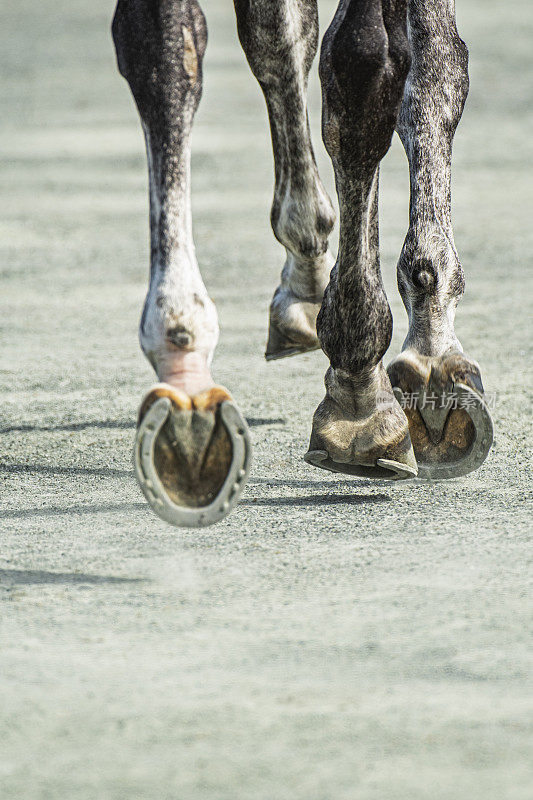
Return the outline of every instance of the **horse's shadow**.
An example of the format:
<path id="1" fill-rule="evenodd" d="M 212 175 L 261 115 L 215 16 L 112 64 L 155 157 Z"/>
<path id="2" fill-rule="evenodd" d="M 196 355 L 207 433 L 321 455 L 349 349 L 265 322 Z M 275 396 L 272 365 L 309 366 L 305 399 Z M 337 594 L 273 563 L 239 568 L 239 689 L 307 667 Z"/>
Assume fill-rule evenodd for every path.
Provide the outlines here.
<path id="1" fill-rule="evenodd" d="M 338 486 L 338 480 L 289 479 L 264 477 L 251 477 L 248 487 L 257 486 L 303 488 L 321 490 L 320 494 L 309 494 L 297 496 L 248 497 L 244 496 L 238 504 L 238 508 L 271 507 L 294 507 L 340 505 L 362 505 L 388 502 L 392 499 L 387 493 L 343 493 L 330 490 Z M 150 511 L 145 502 L 123 502 L 119 503 L 89 504 L 85 503 L 60 507 L 42 507 L 4 510 L 0 512 L 0 517 L 4 519 L 17 519 L 83 514 Z M 133 477 L 133 470 L 111 467 L 69 466 L 27 463 L 0 464 L 0 473 L 59 476 L 70 476 Z M 92 428 L 101 429 L 134 429 L 135 423 L 130 420 L 97 420 L 51 425 L 41 425 L 21 424 L 0 428 L 0 434 L 15 432 L 23 433 L 56 431 L 75 432 Z M 344 487 L 348 483 L 356 490 L 389 486 L 385 481 L 367 481 L 343 481 Z M 264 418 L 257 417 L 246 419 L 251 427 L 287 423 L 284 418 Z"/>
<path id="2" fill-rule="evenodd" d="M 113 584 L 117 585 L 126 584 L 135 584 L 144 582 L 146 579 L 93 574 L 77 573 L 60 573 L 42 570 L 0 569 L 0 582 L 5 586 L 33 585 L 50 584 L 90 585 Z"/>
<path id="3" fill-rule="evenodd" d="M 333 481 L 321 481 L 313 482 L 309 480 L 253 479 L 249 484 L 263 483 L 280 487 L 300 487 L 323 489 L 319 494 L 307 494 L 298 496 L 243 497 L 236 508 L 273 507 L 292 507 L 344 505 L 360 505 L 377 504 L 391 501 L 391 496 L 383 492 L 375 493 L 342 493 L 323 490 L 336 485 Z M 83 514 L 129 512 L 149 512 L 149 507 L 145 502 L 93 503 L 70 504 L 66 507 L 42 507 L 15 509 L 3 509 L 0 513 L 0 519 L 28 519 L 34 517 L 47 517 Z M 93 475 L 114 477 L 133 477 L 132 470 L 98 467 L 74 467 L 33 464 L 0 464 L 0 473 L 15 473 L 57 476 L 68 476 Z M 351 484 L 359 488 L 364 488 L 359 484 Z"/>
<path id="4" fill-rule="evenodd" d="M 96 429 L 113 429 L 120 430 L 135 429 L 136 423 L 133 419 L 126 420 L 98 420 L 50 425 L 16 424 L 0 428 L 0 434 L 5 434 L 15 432 L 25 433 L 32 432 L 77 432 L 93 428 Z M 286 420 L 282 418 L 272 418 L 248 417 L 246 421 L 250 427 L 255 427 L 272 425 L 277 424 L 285 424 Z"/>
<path id="5" fill-rule="evenodd" d="M 244 499 L 239 503 L 238 507 L 272 506 L 281 507 L 343 505 L 361 505 L 382 503 L 391 501 L 392 498 L 388 495 L 383 493 L 371 494 L 359 494 L 327 493 L 325 494 L 297 496 L 284 496 L 262 498 Z"/>

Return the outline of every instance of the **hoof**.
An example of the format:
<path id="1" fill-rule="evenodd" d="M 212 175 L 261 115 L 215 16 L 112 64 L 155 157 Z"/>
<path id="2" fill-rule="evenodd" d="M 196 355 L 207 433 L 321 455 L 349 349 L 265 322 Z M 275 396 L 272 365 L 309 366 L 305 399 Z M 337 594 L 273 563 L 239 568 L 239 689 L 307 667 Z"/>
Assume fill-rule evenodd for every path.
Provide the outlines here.
<path id="1" fill-rule="evenodd" d="M 368 478 L 397 480 L 416 477 L 418 470 L 409 434 L 407 419 L 395 399 L 382 366 L 379 377 L 379 393 L 375 384 L 372 390 L 360 393 L 355 389 L 352 403 L 348 402 L 345 386 L 336 399 L 330 395 L 330 388 L 335 391 L 330 369 L 325 377 L 328 393 L 315 412 L 309 449 L 304 458 L 307 463 L 334 472 Z M 338 402 L 344 393 L 344 402 Z"/>
<path id="2" fill-rule="evenodd" d="M 483 396 L 483 387 L 478 365 L 460 352 L 451 352 L 437 358 L 424 356 L 413 350 L 407 350 L 392 361 L 387 369 L 395 395 L 404 410 L 409 422 L 409 429 L 419 469 L 419 476 L 428 479 L 442 479 L 462 476 L 478 468 L 486 459 L 493 440 L 493 427 L 491 417 Z"/>
<path id="3" fill-rule="evenodd" d="M 289 290 L 279 287 L 274 296 L 270 309 L 269 329 L 265 357 L 267 361 L 281 359 L 294 355 L 320 349 L 320 345 L 316 331 L 316 319 L 322 303 L 300 299 Z"/>
<path id="4" fill-rule="evenodd" d="M 154 512 L 172 525 L 183 527 L 203 527 L 219 521 L 229 514 L 238 501 L 248 477 L 251 459 L 251 445 L 248 426 L 225 388 L 215 387 L 191 398 L 185 393 L 167 384 L 157 384 L 150 391 L 141 405 L 134 449 L 134 462 L 136 477 L 147 500 Z"/>

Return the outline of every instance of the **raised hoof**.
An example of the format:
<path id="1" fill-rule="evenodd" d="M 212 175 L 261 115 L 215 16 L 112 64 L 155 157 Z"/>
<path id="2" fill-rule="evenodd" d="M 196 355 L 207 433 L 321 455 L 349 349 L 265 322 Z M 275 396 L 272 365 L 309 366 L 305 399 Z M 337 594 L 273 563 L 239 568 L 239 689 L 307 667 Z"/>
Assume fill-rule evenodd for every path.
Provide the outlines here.
<path id="1" fill-rule="evenodd" d="M 247 425 L 227 391 L 221 387 L 214 387 L 191 398 L 185 393 L 167 384 L 158 384 L 152 388 L 141 405 L 134 449 L 134 463 L 136 476 L 142 491 L 154 512 L 171 524 L 180 527 L 202 527 L 218 522 L 228 515 L 239 499 L 247 479 L 251 461 L 251 443 Z"/>
<path id="2" fill-rule="evenodd" d="M 317 350 L 320 346 L 316 331 L 316 319 L 322 303 L 300 299 L 287 289 L 278 287 L 274 296 L 270 309 L 268 339 L 264 358 L 268 361 L 281 359 L 294 355 Z"/>
<path id="3" fill-rule="evenodd" d="M 410 434 L 418 464 L 420 477 L 433 480 L 460 477 L 476 469 L 485 461 L 493 440 L 493 426 L 490 414 L 483 396 L 483 387 L 478 365 L 462 353 L 454 351 L 437 358 L 424 356 L 412 350 L 407 350 L 399 355 L 388 367 L 388 372 L 394 392 L 408 419 Z"/>

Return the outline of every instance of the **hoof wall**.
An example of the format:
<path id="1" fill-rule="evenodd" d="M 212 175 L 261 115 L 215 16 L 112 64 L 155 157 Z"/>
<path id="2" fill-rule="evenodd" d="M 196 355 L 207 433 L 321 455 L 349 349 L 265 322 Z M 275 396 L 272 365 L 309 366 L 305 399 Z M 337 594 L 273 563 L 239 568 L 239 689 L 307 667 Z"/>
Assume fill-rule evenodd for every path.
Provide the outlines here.
<path id="1" fill-rule="evenodd" d="M 276 360 L 320 349 L 320 345 L 316 331 L 316 320 L 320 307 L 320 302 L 314 302 L 300 299 L 286 290 L 282 290 L 278 287 L 271 304 L 267 345 L 266 346 L 265 359 L 269 361 Z"/>
<path id="2" fill-rule="evenodd" d="M 389 459 L 381 458 L 377 459 L 373 466 L 345 463 L 334 461 L 325 450 L 311 450 L 304 456 L 304 460 L 311 465 L 336 473 L 341 473 L 366 478 L 375 479 L 398 480 L 413 478 L 417 476 L 417 471 L 416 467 Z"/>
<path id="3" fill-rule="evenodd" d="M 190 399 L 181 392 L 172 392 L 170 388 L 161 396 L 156 396 L 144 412 L 138 426 L 134 448 L 134 461 L 135 473 L 141 489 L 153 511 L 164 520 L 177 527 L 204 527 L 218 522 L 228 515 L 237 503 L 247 480 L 251 461 L 251 442 L 247 425 L 239 410 L 226 393 L 221 394 L 224 399 L 212 407 L 203 395 Z M 221 389 L 210 390 L 220 395 Z"/>

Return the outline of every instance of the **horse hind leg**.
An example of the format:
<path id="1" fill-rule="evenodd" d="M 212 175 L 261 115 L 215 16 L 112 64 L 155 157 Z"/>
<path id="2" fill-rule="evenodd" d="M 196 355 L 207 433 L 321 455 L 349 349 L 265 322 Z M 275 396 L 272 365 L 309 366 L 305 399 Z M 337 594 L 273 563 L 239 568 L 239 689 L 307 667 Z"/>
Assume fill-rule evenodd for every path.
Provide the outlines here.
<path id="1" fill-rule="evenodd" d="M 319 178 L 311 141 L 306 108 L 307 80 L 318 42 L 317 0 L 234 0 L 239 37 L 250 66 L 264 93 L 269 117 L 275 165 L 275 187 L 271 215 L 271 223 L 275 236 L 286 249 L 286 259 L 279 284 L 271 301 L 268 339 L 265 355 L 268 361 L 319 348 L 316 331 L 316 318 L 334 260 L 328 250 L 328 238 L 334 223 L 334 214 L 330 200 Z"/>

